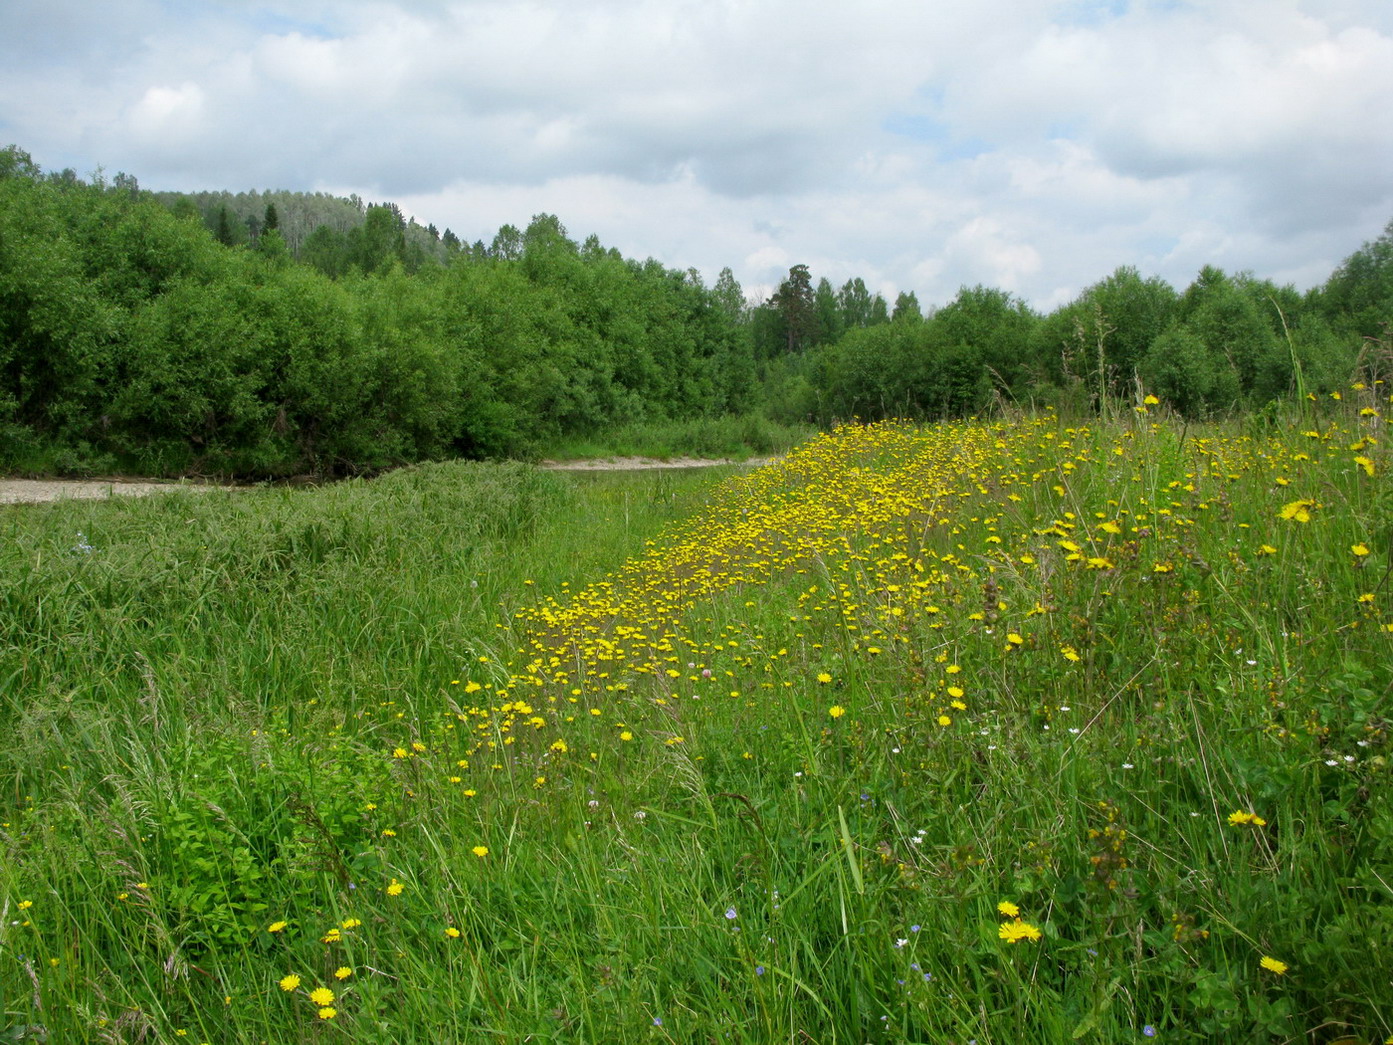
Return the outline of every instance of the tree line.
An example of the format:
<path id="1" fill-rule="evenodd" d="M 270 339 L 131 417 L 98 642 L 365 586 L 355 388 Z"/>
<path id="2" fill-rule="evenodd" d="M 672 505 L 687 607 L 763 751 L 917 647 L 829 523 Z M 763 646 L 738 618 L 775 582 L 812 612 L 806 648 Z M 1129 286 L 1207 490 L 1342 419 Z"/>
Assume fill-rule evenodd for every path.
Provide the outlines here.
<path id="1" fill-rule="evenodd" d="M 1190 419 L 1256 409 L 1288 396 L 1331 393 L 1345 387 L 1358 369 L 1371 381 L 1393 378 L 1393 222 L 1380 238 L 1366 244 L 1339 266 L 1324 285 L 1303 293 L 1245 273 L 1230 274 L 1207 265 L 1183 291 L 1125 265 L 1052 312 L 1042 315 L 1008 292 L 983 286 L 963 287 L 950 303 L 924 314 L 913 294 L 900 294 L 892 313 L 877 295 L 868 309 L 853 282 L 834 293 L 825 279 L 814 289 L 805 266 L 796 266 L 770 299 L 753 310 L 755 354 L 768 371 L 782 371 L 781 407 L 829 423 L 853 417 L 869 420 L 887 417 L 941 418 L 971 415 L 1000 402 L 1057 406 L 1077 415 L 1153 394 Z"/>
<path id="2" fill-rule="evenodd" d="M 199 215 L 181 214 L 129 185 L 46 176 L 13 147 L 0 157 L 0 452 L 13 463 L 57 446 L 74 462 L 110 459 L 112 468 L 253 475 L 356 472 L 430 457 L 524 455 L 558 437 L 633 421 L 740 413 L 754 408 L 755 369 L 738 322 L 694 274 L 628 259 L 591 241 L 577 245 L 553 215 L 539 215 L 523 232 L 505 230 L 496 251 L 468 252 L 468 262 L 423 264 L 409 272 L 394 207 L 365 208 L 363 225 L 352 227 L 367 244 L 365 256 L 330 274 L 312 260 L 295 261 L 279 229 L 262 227 L 255 244 L 225 245 Z"/>
<path id="3" fill-rule="evenodd" d="M 1206 267 L 1183 292 L 1125 266 L 1047 315 L 1001 289 L 967 287 L 943 307 L 924 310 L 911 292 L 890 303 L 855 277 L 838 288 L 798 264 L 768 299 L 749 303 L 728 267 L 709 288 L 698 273 L 625 258 L 593 236 L 577 243 L 554 214 L 536 215 L 524 230 L 507 224 L 486 244 L 418 225 L 393 205 L 304 193 L 148 193 L 129 175 L 43 173 L 21 149 L 0 149 L 0 468 L 44 459 L 50 467 L 259 476 L 353 473 L 431 457 L 528 455 L 556 441 L 624 424 L 759 414 L 781 421 L 963 416 L 1002 402 L 1052 404 L 1085 414 L 1134 397 L 1142 386 L 1188 417 L 1208 416 L 1344 386 L 1356 367 L 1387 367 L 1393 306 L 1393 225 L 1346 260 L 1324 285 L 1308 292 Z"/>

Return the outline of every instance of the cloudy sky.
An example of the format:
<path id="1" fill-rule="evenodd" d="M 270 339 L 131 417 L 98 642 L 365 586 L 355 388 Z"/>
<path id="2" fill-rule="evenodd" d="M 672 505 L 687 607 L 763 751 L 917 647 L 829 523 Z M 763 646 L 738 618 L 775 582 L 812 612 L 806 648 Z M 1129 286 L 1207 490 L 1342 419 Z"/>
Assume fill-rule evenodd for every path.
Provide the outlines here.
<path id="1" fill-rule="evenodd" d="M 43 168 L 134 173 L 146 189 L 306 189 L 395 201 L 417 219 L 487 243 L 500 225 L 555 212 L 577 240 L 592 232 L 627 255 L 700 270 L 709 282 L 728 264 L 749 292 L 767 291 L 797 262 L 838 285 L 856 274 L 888 296 L 911 289 L 925 306 L 949 301 L 961 285 L 997 285 L 1049 309 L 1126 263 L 1184 287 L 1204 263 L 1309 287 L 1393 219 L 1393 10 L 1388 0 L 821 0 L 302 0 L 3 0 L 0 4 L 0 143 L 24 147 Z"/>

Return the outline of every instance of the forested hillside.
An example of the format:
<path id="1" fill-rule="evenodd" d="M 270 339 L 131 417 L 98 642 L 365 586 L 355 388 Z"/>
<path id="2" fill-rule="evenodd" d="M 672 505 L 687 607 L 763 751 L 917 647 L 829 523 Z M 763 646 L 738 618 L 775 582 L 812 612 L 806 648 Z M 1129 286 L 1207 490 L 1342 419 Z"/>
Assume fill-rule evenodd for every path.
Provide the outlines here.
<path id="1" fill-rule="evenodd" d="M 554 215 L 536 215 L 525 229 L 504 225 L 487 245 L 408 220 L 396 206 L 294 192 L 145 193 L 134 178 L 44 173 L 20 148 L 0 150 L 0 469 L 262 476 L 354 473 L 426 458 L 525 455 L 623 425 L 744 417 L 783 422 L 966 416 L 1002 404 L 1052 404 L 1076 414 L 1107 410 L 1150 393 L 1189 418 L 1254 408 L 1280 398 L 1335 392 L 1361 367 L 1370 382 L 1386 376 L 1393 316 L 1393 225 L 1346 260 L 1323 287 L 1306 292 L 1206 267 L 1183 292 L 1125 266 L 1046 316 L 1002 290 L 971 286 L 943 307 L 924 309 L 911 291 L 889 303 L 857 277 L 837 288 L 799 264 L 763 303 L 749 302 L 728 268 L 708 288 L 698 273 L 625 258 L 593 236 L 578 244 Z"/>
<path id="2" fill-rule="evenodd" d="M 109 459 L 109 467 L 270 475 L 309 470 L 337 474 L 430 457 L 521 455 L 559 436 L 640 419 L 707 416 L 752 409 L 753 363 L 737 322 L 693 276 L 572 242 L 554 216 L 540 215 L 506 252 L 407 271 L 400 235 L 375 236 L 375 215 L 393 216 L 390 208 L 371 208 L 362 229 L 372 263 L 354 258 L 337 279 L 291 255 L 283 235 L 263 228 L 251 247 L 221 244 L 197 215 L 181 215 L 130 188 L 46 178 L 12 149 L 0 182 L 0 422 L 11 461 L 44 446 L 62 446 L 74 464 Z"/>

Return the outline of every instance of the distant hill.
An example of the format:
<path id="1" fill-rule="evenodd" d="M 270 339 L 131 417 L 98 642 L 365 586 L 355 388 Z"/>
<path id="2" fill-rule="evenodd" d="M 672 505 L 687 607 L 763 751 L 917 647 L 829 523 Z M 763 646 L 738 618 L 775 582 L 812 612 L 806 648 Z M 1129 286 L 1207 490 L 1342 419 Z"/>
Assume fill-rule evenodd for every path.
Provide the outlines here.
<path id="1" fill-rule="evenodd" d="M 459 242 L 448 228 L 443 234 L 433 225 L 422 226 L 413 219 L 407 219 L 394 203 L 370 204 L 355 194 L 345 198 L 324 193 L 295 192 L 284 190 L 253 191 L 154 192 L 149 195 L 177 214 L 196 213 L 210 231 L 230 245 L 253 243 L 258 238 L 266 223 L 268 207 L 274 207 L 280 232 L 292 254 L 297 257 L 316 230 L 323 226 L 342 237 L 365 225 L 370 206 L 383 206 L 399 219 L 408 248 L 418 248 L 427 257 L 444 263 L 451 245 Z M 219 235 L 221 226 L 226 235 Z"/>

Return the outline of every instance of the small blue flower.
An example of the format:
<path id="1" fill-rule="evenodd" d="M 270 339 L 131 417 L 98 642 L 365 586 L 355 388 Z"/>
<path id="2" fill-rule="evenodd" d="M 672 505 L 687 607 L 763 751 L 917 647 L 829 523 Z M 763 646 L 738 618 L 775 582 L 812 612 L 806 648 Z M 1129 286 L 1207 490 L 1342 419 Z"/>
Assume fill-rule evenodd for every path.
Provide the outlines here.
<path id="1" fill-rule="evenodd" d="M 764 975 L 766 971 L 764 965 L 757 965 L 755 968 L 755 973 L 758 977 Z"/>
<path id="2" fill-rule="evenodd" d="M 664 1021 L 659 1017 L 655 1016 L 652 1021 L 654 1026 L 662 1026 Z"/>
<path id="3" fill-rule="evenodd" d="M 1148 1024 L 1143 1027 L 1142 1032 L 1144 1036 L 1150 1038 L 1155 1037 L 1157 1033 L 1156 1028 L 1152 1025 Z"/>
<path id="4" fill-rule="evenodd" d="M 725 917 L 728 920 L 735 920 L 738 916 L 737 909 L 733 906 L 726 908 Z"/>

